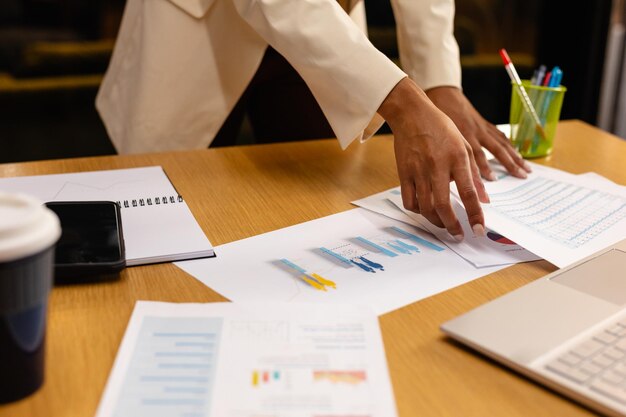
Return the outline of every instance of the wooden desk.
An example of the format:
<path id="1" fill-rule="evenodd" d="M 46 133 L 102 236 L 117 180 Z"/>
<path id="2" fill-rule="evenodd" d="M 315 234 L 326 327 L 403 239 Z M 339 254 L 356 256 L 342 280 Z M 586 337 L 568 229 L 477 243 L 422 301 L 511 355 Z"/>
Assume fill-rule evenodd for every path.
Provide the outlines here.
<path id="1" fill-rule="evenodd" d="M 217 245 L 353 208 L 349 202 L 398 185 L 391 137 L 378 137 L 362 145 L 354 144 L 346 151 L 341 151 L 336 141 L 329 140 L 140 155 L 89 158 L 0 165 L 0 177 L 162 165 L 179 191 L 183 195 L 211 242 Z M 390 371 L 400 416 L 574 416 L 591 415 L 589 411 L 455 344 L 443 336 L 437 327 L 445 321 L 556 269 L 544 260 L 515 266 L 387 314 L 380 318 Z M 0 407 L 0 417 L 93 416 L 136 299 L 179 302 L 200 302 L 223 301 L 222 297 L 171 264 L 126 268 L 119 282 L 55 288 L 51 295 L 47 338 L 46 381 L 42 389 L 27 399 Z M 626 142 L 579 121 L 566 121 L 559 126 L 553 155 L 538 162 L 575 173 L 595 171 L 621 184 L 626 184 Z"/>

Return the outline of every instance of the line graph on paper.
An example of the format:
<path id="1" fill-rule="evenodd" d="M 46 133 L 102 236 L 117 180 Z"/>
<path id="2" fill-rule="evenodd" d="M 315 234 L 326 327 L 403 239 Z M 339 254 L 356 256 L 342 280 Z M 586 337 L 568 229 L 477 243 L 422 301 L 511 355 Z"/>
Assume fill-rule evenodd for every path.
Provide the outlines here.
<path id="1" fill-rule="evenodd" d="M 40 176 L 32 176 L 4 178 L 0 182 L 0 190 L 21 192 L 30 194 L 44 201 L 83 201 L 104 200 L 119 201 L 145 198 L 160 199 L 165 196 L 175 196 L 179 195 L 162 168 L 157 166 L 149 167 L 83 172 Z"/>
<path id="2" fill-rule="evenodd" d="M 626 199 L 607 193 L 582 187 L 569 183 L 538 177 L 508 191 L 490 194 L 491 208 L 498 212 L 551 239 L 572 248 L 581 247 L 626 217 Z"/>

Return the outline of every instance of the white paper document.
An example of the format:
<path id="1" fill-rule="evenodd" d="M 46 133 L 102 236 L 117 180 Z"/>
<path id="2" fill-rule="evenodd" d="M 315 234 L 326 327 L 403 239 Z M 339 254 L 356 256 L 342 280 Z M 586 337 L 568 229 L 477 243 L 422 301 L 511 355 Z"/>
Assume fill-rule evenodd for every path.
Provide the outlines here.
<path id="1" fill-rule="evenodd" d="M 483 205 L 487 226 L 505 235 L 527 249 L 549 261 L 559 267 L 564 267 L 626 238 L 626 188 L 593 175 L 576 175 L 532 163 L 533 171 L 525 181 L 505 174 L 497 182 L 484 182 L 492 203 Z M 497 168 L 502 172 L 503 168 Z"/>
<path id="2" fill-rule="evenodd" d="M 444 243 L 451 249 L 477 267 L 515 264 L 516 263 L 540 260 L 541 258 L 500 234 L 486 228 L 486 236 L 476 236 L 469 223 L 464 207 L 452 196 L 451 203 L 464 232 L 464 240 L 460 242 L 456 241 L 444 228 L 440 228 L 434 225 L 422 216 L 404 209 L 400 196 L 394 195 L 390 199 L 397 207 Z"/>
<path id="3" fill-rule="evenodd" d="M 352 201 L 351 204 L 355 205 L 385 216 L 414 226 L 421 227 L 420 223 L 408 215 L 395 204 L 391 200 L 395 195 L 401 199 L 401 194 L 400 187 L 395 187 L 390 189 L 380 192 L 358 200 Z"/>
<path id="4" fill-rule="evenodd" d="M 233 301 L 246 303 L 255 301 L 278 302 L 344 303 L 369 305 L 381 314 L 496 271 L 499 267 L 477 269 L 453 252 L 431 235 L 406 224 L 363 209 L 355 209 L 219 246 L 216 259 L 179 262 L 175 264 L 211 288 Z"/>
<path id="5" fill-rule="evenodd" d="M 285 417 L 346 416 L 392 417 L 397 415 L 386 363 L 382 339 L 376 316 L 369 308 L 344 305 L 327 306 L 304 304 L 236 304 L 232 303 L 184 304 L 139 301 L 136 305 L 120 347 L 97 412 L 96 417 L 244 417 L 277 416 Z"/>
<path id="6" fill-rule="evenodd" d="M 185 259 L 213 256 L 213 248 L 185 202 L 176 190 L 161 167 L 152 167 L 34 176 L 4 178 L 0 179 L 0 190 L 30 194 L 45 202 L 58 201 L 115 201 L 120 205 L 127 266 Z"/>
<path id="7" fill-rule="evenodd" d="M 475 266 L 480 268 L 489 266 L 506 265 L 541 259 L 514 242 L 488 228 L 485 237 L 474 236 L 463 207 L 452 197 L 453 206 L 464 231 L 465 238 L 461 243 L 454 240 L 445 229 L 439 228 L 428 221 L 422 216 L 404 209 L 399 186 L 362 199 L 354 201 L 351 203 L 367 209 L 417 226 L 431 233 L 452 250 Z"/>

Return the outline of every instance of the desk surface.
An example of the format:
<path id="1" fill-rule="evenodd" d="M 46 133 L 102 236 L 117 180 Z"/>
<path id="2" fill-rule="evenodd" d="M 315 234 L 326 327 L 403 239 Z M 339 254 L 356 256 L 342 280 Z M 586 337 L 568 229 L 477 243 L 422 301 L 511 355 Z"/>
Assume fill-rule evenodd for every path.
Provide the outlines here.
<path id="1" fill-rule="evenodd" d="M 46 174 L 161 165 L 185 199 L 211 242 L 217 245 L 353 208 L 349 202 L 398 185 L 391 137 L 380 136 L 342 152 L 335 140 L 328 140 L 139 155 L 87 158 L 0 165 L 0 177 Z M 441 323 L 552 271 L 556 268 L 544 260 L 514 266 L 387 314 L 380 318 L 391 377 L 400 416 L 484 416 L 495 415 L 520 416 L 591 415 L 589 411 L 488 360 L 484 359 L 444 337 L 438 328 Z M 176 302 L 201 302 L 224 301 L 221 296 L 171 264 L 126 268 L 119 282 L 54 288 L 51 296 L 46 350 L 46 382 L 40 391 L 24 400 L 0 407 L 0 417 L 53 416 L 85 417 L 94 415 L 135 300 L 156 300 Z M 582 122 L 566 121 L 559 124 L 554 154 L 537 162 L 575 173 L 593 171 L 626 185 L 626 142 Z"/>

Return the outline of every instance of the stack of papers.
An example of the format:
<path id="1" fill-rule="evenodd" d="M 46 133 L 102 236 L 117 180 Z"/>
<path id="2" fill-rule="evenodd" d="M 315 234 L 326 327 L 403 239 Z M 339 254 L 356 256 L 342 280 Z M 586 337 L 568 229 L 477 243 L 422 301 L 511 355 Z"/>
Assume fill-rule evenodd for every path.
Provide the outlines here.
<path id="1" fill-rule="evenodd" d="M 626 238 L 626 187 L 618 185 L 596 174 L 575 175 L 559 170 L 532 163 L 533 171 L 525 181 L 508 175 L 501 166 L 494 165 L 494 169 L 499 171 L 500 181 L 484 183 L 492 203 L 483 205 L 487 226 L 513 240 L 527 249 L 562 268 Z"/>
<path id="2" fill-rule="evenodd" d="M 462 242 L 457 242 L 444 228 L 440 228 L 432 224 L 422 216 L 404 209 L 401 197 L 400 188 L 396 187 L 351 203 L 356 205 L 400 221 L 417 226 L 431 233 L 449 248 L 477 268 L 496 266 L 504 266 L 522 262 L 542 259 L 505 237 L 488 228 L 484 237 L 475 236 L 469 224 L 464 208 L 455 198 L 450 199 L 454 209 L 463 228 L 465 237 Z"/>

